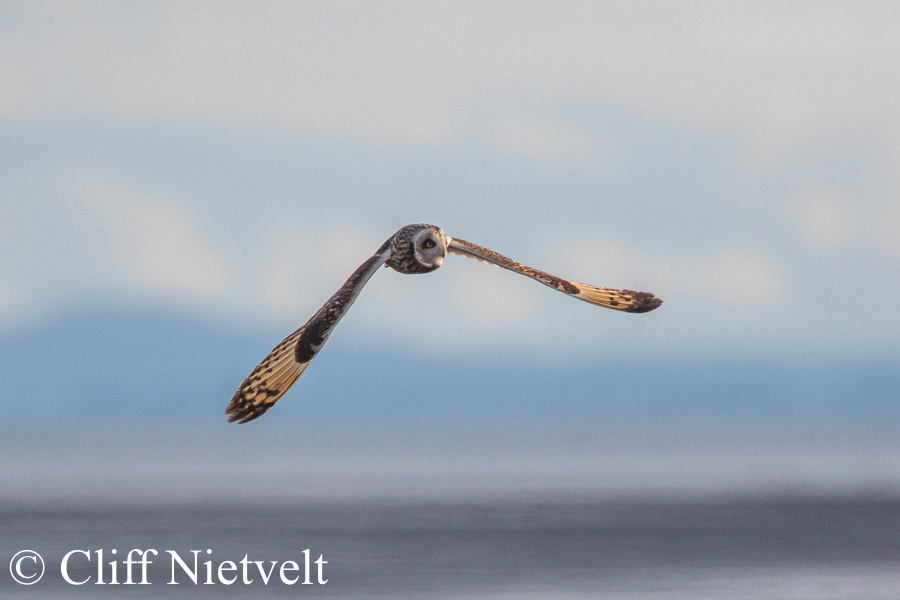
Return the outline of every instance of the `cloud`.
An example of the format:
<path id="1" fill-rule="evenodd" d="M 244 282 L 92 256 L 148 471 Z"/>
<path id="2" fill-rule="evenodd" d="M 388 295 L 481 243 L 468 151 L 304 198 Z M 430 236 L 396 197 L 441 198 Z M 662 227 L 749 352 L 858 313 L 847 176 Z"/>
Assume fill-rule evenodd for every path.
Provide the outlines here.
<path id="1" fill-rule="evenodd" d="M 235 279 L 227 260 L 204 235 L 185 209 L 185 203 L 112 177 L 94 174 L 79 174 L 70 187 L 77 205 L 92 225 L 90 233 L 101 238 L 97 241 L 104 249 L 109 287 L 151 299 L 161 299 L 178 303 L 208 300 L 227 291 Z"/>
<path id="2" fill-rule="evenodd" d="M 402 2 L 304 4 L 272 2 L 257 7 L 229 1 L 215 5 L 169 2 L 122 6 L 102 3 L 64 5 L 57 11 L 17 9 L 0 45 L 0 73 L 6 84 L 0 95 L 0 118 L 6 121 L 80 115 L 144 123 L 173 122 L 248 128 L 291 128 L 354 140 L 371 139 L 402 145 L 448 146 L 469 138 L 491 140 L 498 131 L 484 131 L 481 114 L 489 110 L 502 125 L 505 115 L 520 113 L 524 118 L 496 140 L 524 139 L 524 147 L 560 148 L 559 140 L 574 138 L 572 133 L 548 131 L 545 120 L 528 106 L 616 107 L 627 112 L 688 127 L 738 127 L 744 136 L 769 144 L 792 144 L 856 127 L 897 132 L 898 122 L 880 118 L 892 111 L 900 83 L 893 75 L 900 52 L 900 12 L 892 3 L 853 5 L 775 4 L 760 6 L 672 3 L 651 12 L 641 5 L 616 6 L 591 3 L 434 3 L 419 5 Z M 594 152 L 582 139 L 568 150 Z M 498 149 L 518 150 L 522 146 L 500 143 Z"/>
<path id="3" fill-rule="evenodd" d="M 758 306 L 777 306 L 783 304 L 787 290 L 786 279 L 775 261 L 752 249 L 737 248 L 726 250 L 711 257 L 704 257 L 699 260 L 685 261 L 681 266 L 681 273 L 688 275 L 689 279 L 701 292 L 705 291 L 709 298 L 731 307 L 738 308 Z"/>
<path id="4" fill-rule="evenodd" d="M 881 247 L 892 255 L 896 259 L 900 260 L 900 229 L 900 200 L 897 200 L 878 215 L 873 228 L 873 237 Z"/>
<path id="5" fill-rule="evenodd" d="M 836 197 L 818 195 L 801 201 L 797 207 L 797 222 L 801 239 L 809 246 L 820 251 L 836 250 L 848 244 L 855 235 L 855 216 L 851 208 Z"/>
<path id="6" fill-rule="evenodd" d="M 869 197 L 850 199 L 845 193 L 831 191 L 803 194 L 793 204 L 795 224 L 798 237 L 807 247 L 819 253 L 832 254 L 858 249 L 871 253 L 886 254 L 896 259 L 900 257 L 900 238 L 897 234 L 900 229 L 900 202 Z"/>
<path id="7" fill-rule="evenodd" d="M 32 311 L 28 308 L 33 298 L 33 292 L 8 270 L 5 263 L 0 265 L 0 326 L 10 326 L 26 317 Z"/>
<path id="8" fill-rule="evenodd" d="M 336 226 L 328 226 L 294 220 L 284 220 L 266 225 L 266 236 L 260 240 L 249 239 L 244 242 L 249 247 L 260 246 L 260 258 L 257 264 L 245 264 L 242 279 L 254 291 L 248 299 L 253 304 L 249 311 L 254 319 L 273 325 L 285 327 L 298 326 L 324 303 L 364 261 L 374 254 L 384 240 L 378 240 L 373 234 L 350 222 Z"/>
<path id="9" fill-rule="evenodd" d="M 569 165 L 580 163 L 588 163 L 595 169 L 599 166 L 607 167 L 609 153 L 604 147 L 606 141 L 598 133 L 576 123 L 565 123 L 553 118 L 520 111 L 498 115 L 491 128 L 492 149 L 506 155 L 524 158 L 532 161 L 554 163 L 558 165 Z"/>
<path id="10" fill-rule="evenodd" d="M 563 239 L 555 243 L 555 262 L 559 267 L 583 274 L 583 278 L 601 282 L 603 286 L 651 291 L 673 304 L 689 304 L 713 319 L 716 314 L 730 314 L 733 310 L 762 309 L 779 305 L 790 291 L 784 267 L 766 253 L 752 247 L 730 246 L 715 248 L 698 249 L 691 253 L 680 251 L 663 252 L 637 249 L 631 243 L 616 241 L 615 236 L 603 237 L 579 235 L 577 244 Z"/>
<path id="11" fill-rule="evenodd" d="M 123 300 L 143 306 L 160 304 L 184 308 L 215 307 L 218 311 L 232 302 L 226 294 L 237 286 L 234 261 L 218 248 L 200 220 L 191 213 L 191 201 L 170 190 L 159 189 L 121 170 L 89 160 L 66 162 L 16 165 L 14 176 L 9 178 L 7 191 L 11 201 L 0 206 L 0 321 L 9 326 L 23 323 L 42 314 L 88 301 L 106 304 Z"/>

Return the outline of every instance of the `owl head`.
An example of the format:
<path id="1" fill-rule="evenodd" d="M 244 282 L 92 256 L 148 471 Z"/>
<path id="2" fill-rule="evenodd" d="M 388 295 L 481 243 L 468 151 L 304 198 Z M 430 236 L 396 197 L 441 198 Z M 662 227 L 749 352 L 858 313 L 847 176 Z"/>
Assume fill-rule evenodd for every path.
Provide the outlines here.
<path id="1" fill-rule="evenodd" d="M 441 266 L 448 252 L 450 238 L 446 236 L 441 228 L 428 224 L 416 224 L 407 226 L 398 231 L 392 244 L 391 260 L 387 264 L 402 272 L 426 272 L 436 269 Z"/>

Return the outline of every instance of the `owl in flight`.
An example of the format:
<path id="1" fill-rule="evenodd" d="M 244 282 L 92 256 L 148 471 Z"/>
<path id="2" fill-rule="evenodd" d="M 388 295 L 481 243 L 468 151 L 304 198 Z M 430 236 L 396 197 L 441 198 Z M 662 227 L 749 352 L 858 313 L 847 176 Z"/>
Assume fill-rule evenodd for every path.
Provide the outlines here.
<path id="1" fill-rule="evenodd" d="M 452 253 L 487 262 L 534 279 L 547 286 L 581 300 L 616 310 L 637 313 L 649 312 L 662 305 L 662 300 L 649 293 L 596 287 L 575 282 L 523 265 L 493 251 L 464 240 L 447 236 L 440 227 L 428 224 L 414 224 L 403 227 L 382 245 L 375 254 L 361 265 L 335 294 L 303 325 L 274 348 L 240 385 L 225 411 L 229 422 L 246 423 L 259 417 L 275 404 L 307 369 L 337 324 L 353 303 L 364 286 L 382 264 L 404 274 L 420 274 L 432 272 L 440 267 L 448 254 Z"/>

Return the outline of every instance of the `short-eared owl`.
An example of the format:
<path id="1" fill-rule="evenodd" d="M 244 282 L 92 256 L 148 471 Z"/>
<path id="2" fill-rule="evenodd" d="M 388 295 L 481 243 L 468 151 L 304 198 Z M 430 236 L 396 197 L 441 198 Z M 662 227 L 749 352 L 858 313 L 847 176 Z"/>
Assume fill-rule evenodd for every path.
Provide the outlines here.
<path id="1" fill-rule="evenodd" d="M 596 287 L 575 282 L 528 267 L 490 250 L 464 240 L 449 237 L 437 226 L 426 224 L 414 224 L 403 227 L 382 245 L 375 254 L 361 265 L 338 291 L 302 326 L 274 348 L 240 385 L 225 411 L 230 422 L 246 423 L 262 415 L 277 402 L 307 369 L 339 321 L 351 306 L 364 286 L 382 264 L 404 274 L 431 273 L 442 265 L 448 252 L 487 262 L 529 277 L 545 285 L 583 301 L 621 311 L 639 313 L 648 312 L 660 306 L 663 302 L 650 293 Z"/>

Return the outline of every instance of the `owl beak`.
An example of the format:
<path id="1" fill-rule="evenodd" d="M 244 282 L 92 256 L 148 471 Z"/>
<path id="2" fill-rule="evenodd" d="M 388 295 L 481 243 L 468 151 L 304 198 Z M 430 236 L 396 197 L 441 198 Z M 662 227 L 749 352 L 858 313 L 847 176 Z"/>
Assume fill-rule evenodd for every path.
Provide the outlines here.
<path id="1" fill-rule="evenodd" d="M 443 256 L 439 256 L 434 259 L 434 260 L 432 264 L 435 268 L 437 268 L 441 266 L 444 261 L 444 257 Z"/>

